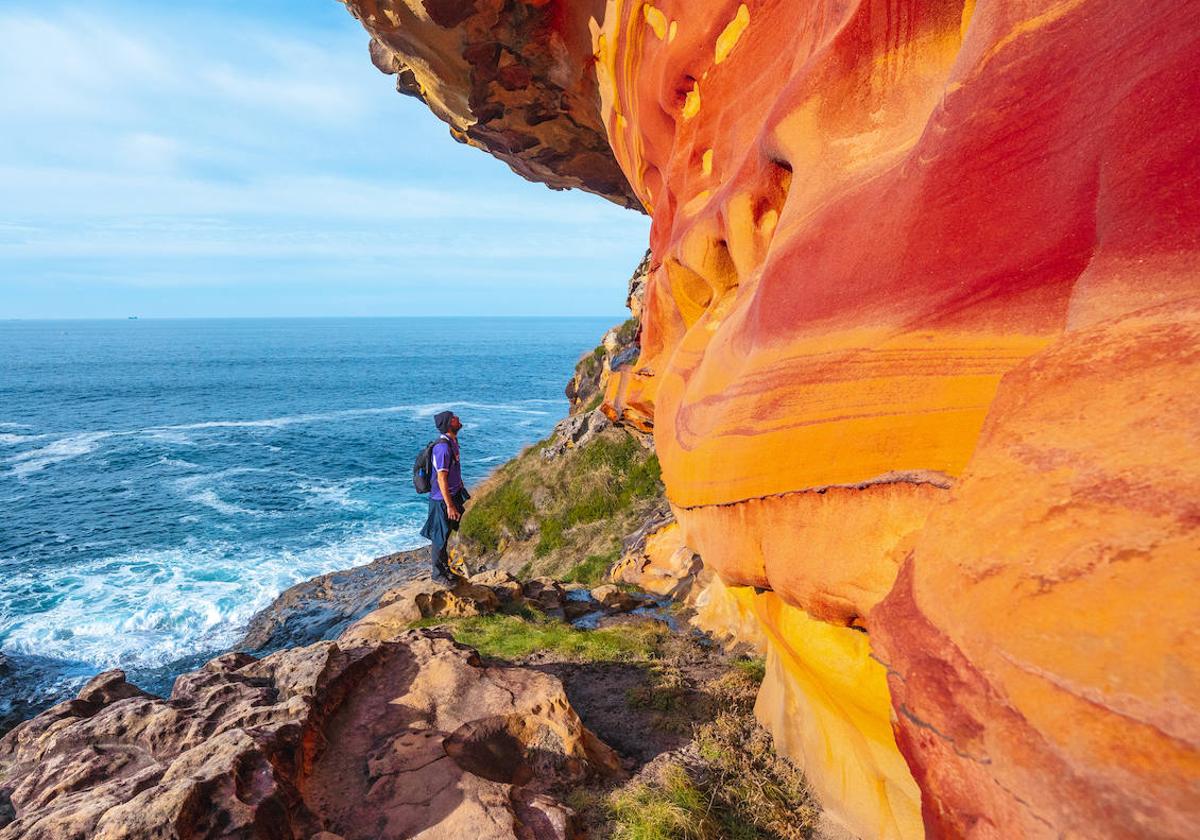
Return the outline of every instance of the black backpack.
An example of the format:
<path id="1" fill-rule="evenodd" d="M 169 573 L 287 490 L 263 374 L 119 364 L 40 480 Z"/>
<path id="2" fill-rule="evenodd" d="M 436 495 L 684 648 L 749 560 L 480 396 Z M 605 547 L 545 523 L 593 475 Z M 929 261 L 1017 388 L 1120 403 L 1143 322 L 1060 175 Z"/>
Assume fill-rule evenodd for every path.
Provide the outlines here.
<path id="1" fill-rule="evenodd" d="M 417 493 L 424 494 L 431 492 L 433 478 L 432 455 L 433 448 L 444 439 L 450 447 L 450 453 L 452 461 L 456 460 L 453 444 L 447 440 L 440 436 L 430 442 L 418 453 L 413 466 L 413 484 Z"/>

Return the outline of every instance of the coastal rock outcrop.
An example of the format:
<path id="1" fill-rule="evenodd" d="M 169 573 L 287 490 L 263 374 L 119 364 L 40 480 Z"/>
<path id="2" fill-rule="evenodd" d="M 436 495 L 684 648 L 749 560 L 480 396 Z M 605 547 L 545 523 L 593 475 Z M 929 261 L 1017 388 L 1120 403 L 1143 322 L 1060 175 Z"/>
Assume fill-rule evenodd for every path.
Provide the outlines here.
<path id="1" fill-rule="evenodd" d="M 290 587 L 274 599 L 270 605 L 253 616 L 238 648 L 251 652 L 273 651 L 287 646 L 306 645 L 318 640 L 334 639 L 352 623 L 377 607 L 379 602 L 388 592 L 417 577 L 428 565 L 428 550 L 416 550 L 390 554 L 363 565 L 318 576 Z"/>
<path id="2" fill-rule="evenodd" d="M 700 613 L 764 644 L 770 662 L 758 709 L 831 810 L 862 836 L 1188 836 L 1200 815 L 1200 665 L 1195 635 L 1200 446 L 1196 345 L 1200 291 L 1200 92 L 1200 5 L 1159 0 L 854 0 L 845 3 L 609 0 L 605 3 L 526 3 L 527 8 L 558 15 L 561 68 L 545 78 L 595 78 L 610 153 L 653 222 L 637 363 L 609 381 L 604 410 L 613 419 L 652 433 L 681 538 L 716 574 Z M 408 26 L 412 56 L 477 37 L 474 28 Z M 428 64 L 425 87 L 471 99 L 489 95 L 459 71 Z M 489 102 L 503 112 L 510 97 L 496 90 Z"/>
<path id="3" fill-rule="evenodd" d="M 326 642 L 279 652 L 259 660 L 245 654 L 227 654 L 178 679 L 169 699 L 154 698 L 126 682 L 118 670 L 94 678 L 74 700 L 62 703 L 18 727 L 0 741 L 0 804 L 0 838 L 106 840 L 137 837 L 384 838 L 567 838 L 573 836 L 571 811 L 547 793 L 558 785 L 577 782 L 592 772 L 618 772 L 618 758 L 579 722 L 557 678 L 527 669 L 482 666 L 477 655 L 438 631 L 414 630 L 374 643 Z"/>

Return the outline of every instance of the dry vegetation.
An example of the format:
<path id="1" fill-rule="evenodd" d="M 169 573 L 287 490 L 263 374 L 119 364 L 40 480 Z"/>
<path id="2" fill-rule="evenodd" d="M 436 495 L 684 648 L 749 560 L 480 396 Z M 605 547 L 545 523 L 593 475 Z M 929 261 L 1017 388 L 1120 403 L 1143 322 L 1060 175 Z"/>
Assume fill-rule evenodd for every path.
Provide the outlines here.
<path id="1" fill-rule="evenodd" d="M 634 775 L 620 783 L 598 780 L 587 786 L 558 792 L 578 814 L 589 840 L 792 840 L 811 837 L 819 813 L 797 768 L 776 754 L 769 735 L 756 723 L 752 706 L 764 673 L 762 659 L 724 654 L 705 639 L 686 633 L 671 633 L 662 622 L 631 623 L 599 630 L 578 630 L 528 609 L 515 614 L 423 622 L 447 627 L 459 641 L 476 648 L 486 658 L 547 670 L 563 679 L 572 703 L 586 724 L 621 752 Z M 628 740 L 648 749 L 635 758 L 612 733 L 636 731 Z"/>

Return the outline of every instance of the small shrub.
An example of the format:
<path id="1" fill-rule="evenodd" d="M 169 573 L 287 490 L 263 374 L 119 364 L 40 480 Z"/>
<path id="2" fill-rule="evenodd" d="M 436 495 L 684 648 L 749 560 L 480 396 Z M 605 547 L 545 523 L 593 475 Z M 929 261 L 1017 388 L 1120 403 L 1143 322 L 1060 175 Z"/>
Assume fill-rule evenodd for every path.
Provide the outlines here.
<path id="1" fill-rule="evenodd" d="M 651 455 L 647 460 L 633 467 L 629 472 L 624 485 L 624 489 L 632 498 L 646 498 L 658 494 L 661 490 L 661 467 L 656 455 Z"/>

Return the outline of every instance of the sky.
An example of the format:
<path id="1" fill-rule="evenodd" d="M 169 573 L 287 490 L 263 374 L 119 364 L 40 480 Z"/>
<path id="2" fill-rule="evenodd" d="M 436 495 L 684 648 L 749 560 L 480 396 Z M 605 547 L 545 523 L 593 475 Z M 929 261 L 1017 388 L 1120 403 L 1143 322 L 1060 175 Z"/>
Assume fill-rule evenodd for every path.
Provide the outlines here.
<path id="1" fill-rule="evenodd" d="M 0 270 L 0 318 L 56 318 L 470 315 L 622 315 L 627 280 L 647 246 L 648 219 L 579 191 L 559 192 L 522 180 L 501 162 L 452 140 L 446 127 L 418 101 L 395 93 L 394 79 L 375 70 L 367 54 L 368 36 L 337 0 L 205 0 L 191 4 L 117 0 L 69 3 L 5 0 L 0 5 Z"/>

